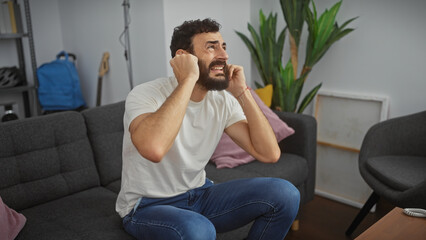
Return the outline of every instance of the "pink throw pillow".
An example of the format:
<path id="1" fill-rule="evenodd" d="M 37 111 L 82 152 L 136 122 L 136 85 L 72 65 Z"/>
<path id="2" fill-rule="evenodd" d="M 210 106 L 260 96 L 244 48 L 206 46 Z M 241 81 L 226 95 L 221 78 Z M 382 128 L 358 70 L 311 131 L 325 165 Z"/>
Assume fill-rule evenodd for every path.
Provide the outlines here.
<path id="1" fill-rule="evenodd" d="M 240 147 L 225 133 L 224 133 L 221 138 L 217 147 L 210 160 L 215 163 L 217 168 L 232 168 L 244 164 L 248 163 L 255 160 L 253 157 Z M 270 108 L 266 106 L 263 102 L 253 90 L 250 90 L 256 102 L 268 120 L 276 136 L 278 142 L 291 135 L 294 134 L 294 130 L 290 127 L 277 116 Z"/>
<path id="2" fill-rule="evenodd" d="M 12 209 L 10 209 L 7 205 L 3 203 L 3 202 L 0 196 L 0 239 L 5 240 L 11 240 L 15 239 L 15 238 L 24 226 L 26 221 L 26 219 L 23 215 L 18 213 Z"/>

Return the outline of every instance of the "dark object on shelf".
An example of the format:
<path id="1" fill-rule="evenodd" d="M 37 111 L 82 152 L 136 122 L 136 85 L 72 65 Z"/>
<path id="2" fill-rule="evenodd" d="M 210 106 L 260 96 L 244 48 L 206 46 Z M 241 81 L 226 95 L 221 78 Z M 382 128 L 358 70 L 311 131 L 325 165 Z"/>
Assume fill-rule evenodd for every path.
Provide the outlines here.
<path id="1" fill-rule="evenodd" d="M 14 112 L 12 106 L 13 105 L 5 105 L 5 114 L 2 118 L 1 121 L 4 122 L 15 120 L 19 119 L 18 118 L 18 117 Z"/>
<path id="2" fill-rule="evenodd" d="M 19 70 L 16 66 L 12 67 L 6 67 L 0 68 L 0 88 L 6 88 L 18 86 L 23 84 L 23 82 L 24 82 Z"/>

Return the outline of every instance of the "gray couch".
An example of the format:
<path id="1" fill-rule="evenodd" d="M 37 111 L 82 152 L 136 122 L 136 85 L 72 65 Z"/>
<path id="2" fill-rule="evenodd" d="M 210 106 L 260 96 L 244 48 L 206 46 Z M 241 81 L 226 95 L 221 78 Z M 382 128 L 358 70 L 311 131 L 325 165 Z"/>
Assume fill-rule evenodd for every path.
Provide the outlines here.
<path id="1" fill-rule="evenodd" d="M 121 168 L 121 154 L 123 130 L 122 120 L 125 103 L 121 102 L 79 112 L 65 112 L 4 123 L 0 123 L 0 196 L 7 205 L 21 213 L 28 219 L 17 239 L 45 240 L 84 239 L 134 239 L 123 230 L 120 217 L 115 211 L 115 201 L 120 188 Z M 275 164 L 264 164 L 255 162 L 232 169 L 217 169 L 210 163 L 207 167 L 207 176 L 215 182 L 221 182 L 232 179 L 246 177 L 269 176 L 285 178 L 295 184 L 301 192 L 302 205 L 312 199 L 314 194 L 316 141 L 316 123 L 314 118 L 304 115 L 288 113 L 278 113 L 280 117 L 296 130 L 296 134 L 287 138 L 280 143 L 283 153 L 279 162 Z M 248 226 L 234 231 L 218 235 L 218 239 L 241 239 L 246 237 Z"/>

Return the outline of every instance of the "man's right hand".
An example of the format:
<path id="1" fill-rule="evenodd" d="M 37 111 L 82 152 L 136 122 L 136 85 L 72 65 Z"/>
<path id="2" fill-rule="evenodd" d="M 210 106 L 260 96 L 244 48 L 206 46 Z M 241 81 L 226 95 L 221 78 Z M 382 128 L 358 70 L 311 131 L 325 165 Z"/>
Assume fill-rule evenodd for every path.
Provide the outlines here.
<path id="1" fill-rule="evenodd" d="M 170 150 L 179 131 L 186 112 L 186 109 L 196 82 L 199 77 L 198 58 L 193 55 L 183 51 L 170 60 L 178 85 L 157 111 L 150 113 L 143 114 L 135 118 L 131 123 L 129 129 L 132 141 L 140 154 L 147 159 L 153 162 L 160 162 L 164 156 Z"/>
<path id="2" fill-rule="evenodd" d="M 175 77 L 176 77 L 179 84 L 186 83 L 184 82 L 190 81 L 195 84 L 199 77 L 199 75 L 198 58 L 192 54 L 188 53 L 187 52 L 182 50 L 178 50 L 177 53 L 174 58 L 170 60 L 170 65 L 172 66 Z"/>

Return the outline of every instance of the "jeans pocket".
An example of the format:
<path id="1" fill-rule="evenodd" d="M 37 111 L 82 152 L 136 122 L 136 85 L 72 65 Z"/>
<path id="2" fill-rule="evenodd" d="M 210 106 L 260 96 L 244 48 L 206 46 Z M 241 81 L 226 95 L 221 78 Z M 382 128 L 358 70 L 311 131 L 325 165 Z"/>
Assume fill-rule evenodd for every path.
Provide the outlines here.
<path id="1" fill-rule="evenodd" d="M 128 215 L 133 214 L 133 209 L 132 212 L 127 215 L 122 219 L 122 223 L 124 227 L 128 224 L 127 223 L 131 220 L 131 217 Z"/>

